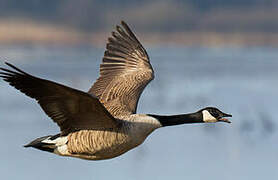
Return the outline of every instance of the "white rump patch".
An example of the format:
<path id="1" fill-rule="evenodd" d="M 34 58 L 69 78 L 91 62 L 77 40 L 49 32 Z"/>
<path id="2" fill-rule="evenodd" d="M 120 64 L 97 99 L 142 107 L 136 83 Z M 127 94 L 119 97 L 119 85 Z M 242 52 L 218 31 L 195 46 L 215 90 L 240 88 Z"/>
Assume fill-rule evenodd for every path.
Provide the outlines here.
<path id="1" fill-rule="evenodd" d="M 52 137 L 49 137 L 41 142 L 49 144 L 52 146 L 55 146 L 54 153 L 60 155 L 67 155 L 69 154 L 67 148 L 68 137 L 66 136 L 62 136 L 64 137 L 59 137 L 53 140 L 49 139 Z"/>
<path id="2" fill-rule="evenodd" d="M 67 136 L 62 136 L 64 137 L 59 137 L 53 140 L 50 140 L 51 137 L 49 137 L 41 142 L 44 142 L 42 143 L 55 144 L 55 146 L 61 146 L 66 144 L 68 140 Z"/>
<path id="3" fill-rule="evenodd" d="M 54 151 L 55 154 L 62 155 L 68 155 L 69 153 L 67 147 L 67 145 L 65 144 L 61 146 L 58 146 Z"/>
<path id="4" fill-rule="evenodd" d="M 210 123 L 217 122 L 217 119 L 213 116 L 206 110 L 204 110 L 202 111 L 203 117 L 203 121 L 206 122 Z"/>

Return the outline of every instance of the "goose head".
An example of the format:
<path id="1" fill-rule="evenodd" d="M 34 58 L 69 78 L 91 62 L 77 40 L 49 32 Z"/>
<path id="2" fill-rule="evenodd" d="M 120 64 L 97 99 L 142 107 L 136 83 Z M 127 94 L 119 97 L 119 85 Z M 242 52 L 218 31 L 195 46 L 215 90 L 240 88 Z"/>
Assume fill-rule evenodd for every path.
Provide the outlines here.
<path id="1" fill-rule="evenodd" d="M 232 117 L 232 115 L 225 113 L 214 107 L 207 107 L 203 109 L 198 112 L 202 113 L 202 117 L 204 122 L 206 123 L 221 122 L 231 123 L 231 121 L 228 121 L 230 120 L 225 117 Z"/>

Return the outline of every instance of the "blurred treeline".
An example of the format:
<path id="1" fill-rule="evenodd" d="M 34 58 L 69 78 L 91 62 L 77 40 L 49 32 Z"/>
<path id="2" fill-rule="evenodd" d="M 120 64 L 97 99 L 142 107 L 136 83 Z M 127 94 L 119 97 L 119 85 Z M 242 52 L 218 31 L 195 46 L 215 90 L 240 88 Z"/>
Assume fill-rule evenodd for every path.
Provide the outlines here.
<path id="1" fill-rule="evenodd" d="M 183 33 L 187 32 L 191 33 L 192 41 L 199 43 L 206 41 L 218 43 L 218 40 L 226 42 L 228 40 L 224 38 L 232 39 L 237 43 L 241 43 L 242 39 L 246 38 L 243 43 L 250 42 L 254 44 L 261 42 L 268 44 L 278 44 L 278 39 L 276 35 L 278 32 L 278 23 L 277 19 L 278 15 L 278 1 L 274 0 L 152 0 L 81 0 L 79 1 L 73 0 L 0 0 L 0 33 L 7 33 L 7 37 L 0 37 L 0 42 L 6 42 L 9 40 L 15 40 L 22 39 L 28 41 L 28 38 L 35 41 L 36 39 L 41 40 L 45 35 L 47 40 L 52 36 L 47 34 L 53 34 L 57 29 L 57 34 L 63 34 L 65 31 L 69 31 L 68 37 L 74 37 L 74 41 L 88 39 L 87 34 L 94 32 L 109 32 L 113 26 L 121 20 L 125 20 L 129 23 L 136 26 L 136 31 L 147 33 L 163 33 L 158 37 L 150 36 L 157 39 L 166 34 Z M 216 37 L 215 34 L 208 34 L 213 38 L 209 39 L 203 34 L 204 38 L 199 38 L 198 32 L 201 33 L 222 33 L 222 35 Z M 62 27 L 67 29 L 56 28 L 48 29 L 45 27 L 39 29 L 29 27 L 42 27 L 43 24 Z M 12 31 L 18 30 L 21 28 L 26 28 L 26 35 L 24 36 Z M 179 35 L 165 40 L 174 39 L 181 41 L 179 37 L 184 35 Z M 41 36 L 32 37 L 35 34 L 41 34 Z M 51 39 L 62 37 L 62 35 L 57 36 Z M 231 37 L 225 35 L 233 33 Z M 187 42 L 190 38 L 186 37 Z M 14 24 L 22 24 L 17 26 Z"/>
<path id="2" fill-rule="evenodd" d="M 195 30 L 204 31 L 239 31 L 278 32 L 278 1 L 274 0 L 182 0 L 166 0 L 162 1 L 140 0 L 83 0 L 79 1 L 73 0 L 6 0 L 0 0 L 0 18 L 30 18 L 34 20 L 52 23 L 56 23 L 75 27 L 87 31 L 97 31 L 107 26 L 107 23 L 113 24 L 120 19 L 126 19 L 135 24 L 140 24 L 140 29 L 148 31 L 190 31 Z"/>

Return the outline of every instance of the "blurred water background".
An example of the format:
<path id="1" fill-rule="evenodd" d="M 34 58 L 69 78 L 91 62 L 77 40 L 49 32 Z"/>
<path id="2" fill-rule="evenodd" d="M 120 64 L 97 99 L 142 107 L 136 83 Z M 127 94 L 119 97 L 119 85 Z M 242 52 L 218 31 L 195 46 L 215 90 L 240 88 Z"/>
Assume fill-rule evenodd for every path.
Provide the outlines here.
<path id="1" fill-rule="evenodd" d="M 274 179 L 278 177 L 277 168 L 278 135 L 277 130 L 277 95 L 278 88 L 277 81 L 278 53 L 276 49 L 260 47 L 248 48 L 217 48 L 195 47 L 169 47 L 147 48 L 157 77 L 145 90 L 141 97 L 138 109 L 139 113 L 175 114 L 180 113 L 193 112 L 205 106 L 216 106 L 225 112 L 233 114 L 232 124 L 219 123 L 215 124 L 186 125 L 163 128 L 156 131 L 139 147 L 115 159 L 96 162 L 61 157 L 32 149 L 25 149 L 21 146 L 38 137 L 56 133 L 60 130 L 43 112 L 35 101 L 18 92 L 3 81 L 0 81 L 1 116 L 0 137 L 2 145 L 0 149 L 0 172 L 3 179 L 66 179 L 181 179 L 185 178 L 192 179 L 206 178 L 211 179 L 258 179 L 267 178 Z M 91 47 L 63 48 L 1 47 L 0 54 L 4 59 L 37 76 L 55 81 L 79 89 L 87 91 L 98 75 L 98 69 L 103 50 Z"/>
<path id="2" fill-rule="evenodd" d="M 158 129 L 139 147 L 117 158 L 103 161 L 89 161 L 59 156 L 29 148 L 25 149 L 23 145 L 38 137 L 57 133 L 59 129 L 43 112 L 35 101 L 11 87 L 0 79 L 0 169 L 1 179 L 41 180 L 56 179 L 128 179 L 157 179 L 161 180 L 172 179 L 245 180 L 278 179 L 278 145 L 277 118 L 278 86 L 277 82 L 278 72 L 278 30 L 277 11 L 278 3 L 274 0 L 251 0 L 241 1 L 237 0 L 221 1 L 217 0 L 199 1 L 194 0 L 152 1 L 125 0 L 115 1 L 110 0 L 58 1 L 30 1 L 0 0 L 0 66 L 5 68 L 4 61 L 9 62 L 36 76 L 58 82 L 80 90 L 87 91 L 98 76 L 100 62 L 103 55 L 106 40 L 114 26 L 123 19 L 128 22 L 148 51 L 155 73 L 155 80 L 148 85 L 139 100 L 138 113 L 167 114 L 174 114 L 194 112 L 206 106 L 215 106 L 227 113 L 232 113 L 232 124 L 204 124 L 184 125 Z"/>

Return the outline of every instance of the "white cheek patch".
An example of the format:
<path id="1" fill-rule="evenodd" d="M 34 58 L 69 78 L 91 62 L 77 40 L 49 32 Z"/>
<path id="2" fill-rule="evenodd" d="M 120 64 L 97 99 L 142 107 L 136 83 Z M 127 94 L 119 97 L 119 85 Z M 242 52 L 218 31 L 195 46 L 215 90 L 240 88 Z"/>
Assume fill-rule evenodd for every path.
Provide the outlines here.
<path id="1" fill-rule="evenodd" d="M 217 122 L 217 119 L 213 116 L 206 110 L 204 110 L 202 111 L 203 117 L 203 121 L 206 122 L 210 122 L 208 123 L 213 122 Z"/>

